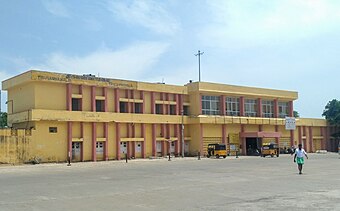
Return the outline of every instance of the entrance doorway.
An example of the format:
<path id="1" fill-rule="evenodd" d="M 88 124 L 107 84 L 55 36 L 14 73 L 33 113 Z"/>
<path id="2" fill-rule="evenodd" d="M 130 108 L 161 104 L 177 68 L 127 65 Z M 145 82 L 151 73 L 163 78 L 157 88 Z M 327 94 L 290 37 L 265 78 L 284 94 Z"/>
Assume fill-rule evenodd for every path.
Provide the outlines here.
<path id="1" fill-rule="evenodd" d="M 248 137 L 250 138 L 246 138 L 246 154 L 248 155 L 255 156 L 259 156 L 260 154 L 260 152 L 262 144 L 262 140 L 261 138 L 253 137 Z"/>
<path id="2" fill-rule="evenodd" d="M 72 142 L 72 161 L 81 161 L 81 144 L 83 143 L 79 142 Z"/>

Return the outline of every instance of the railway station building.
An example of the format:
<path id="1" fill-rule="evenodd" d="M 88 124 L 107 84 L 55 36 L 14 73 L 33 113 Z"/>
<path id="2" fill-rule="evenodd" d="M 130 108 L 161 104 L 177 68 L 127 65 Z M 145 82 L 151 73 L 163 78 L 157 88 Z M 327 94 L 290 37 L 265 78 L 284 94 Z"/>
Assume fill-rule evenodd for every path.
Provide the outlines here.
<path id="1" fill-rule="evenodd" d="M 183 86 L 104 78 L 91 75 L 77 75 L 31 70 L 2 82 L 2 89 L 7 91 L 8 123 L 13 130 L 25 129 L 29 131 L 30 138 L 26 149 L 27 153 L 23 161 L 36 157 L 40 158 L 42 162 L 62 162 L 67 160 L 69 155 L 75 161 L 118 160 L 127 157 L 132 158 L 145 158 L 161 156 L 165 156 L 169 153 L 179 157 L 183 149 L 186 156 L 201 154 L 206 154 L 208 143 L 226 143 L 230 155 L 239 153 L 245 156 L 250 148 L 258 148 L 264 143 L 275 142 L 283 149 L 302 143 L 307 152 L 314 152 L 318 150 L 332 150 L 336 147 L 330 138 L 331 130 L 325 119 L 296 118 L 296 130 L 286 130 L 285 123 L 285 117 L 293 117 L 294 102 L 298 97 L 298 93 L 294 91 L 278 90 L 203 82 L 191 82 Z"/>

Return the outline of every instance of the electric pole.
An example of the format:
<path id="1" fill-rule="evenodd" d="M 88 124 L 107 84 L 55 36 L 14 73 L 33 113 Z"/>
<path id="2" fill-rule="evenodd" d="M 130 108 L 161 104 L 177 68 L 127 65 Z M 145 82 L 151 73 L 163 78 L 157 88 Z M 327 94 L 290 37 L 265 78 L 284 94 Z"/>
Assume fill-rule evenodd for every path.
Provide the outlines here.
<path id="1" fill-rule="evenodd" d="M 200 63 L 200 56 L 204 54 L 204 52 L 200 52 L 200 51 L 199 49 L 197 54 L 194 55 L 197 56 L 198 56 L 199 68 L 199 83 L 201 80 L 201 76 Z"/>

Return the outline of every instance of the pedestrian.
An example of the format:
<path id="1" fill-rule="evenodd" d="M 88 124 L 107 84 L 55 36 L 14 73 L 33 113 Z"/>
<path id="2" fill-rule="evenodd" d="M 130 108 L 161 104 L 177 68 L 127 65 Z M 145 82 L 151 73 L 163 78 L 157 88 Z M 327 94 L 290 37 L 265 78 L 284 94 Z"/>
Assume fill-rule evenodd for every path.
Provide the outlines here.
<path id="1" fill-rule="evenodd" d="M 306 151 L 302 148 L 302 144 L 299 144 L 297 149 L 295 150 L 294 161 L 295 162 L 297 162 L 298 166 L 299 174 L 302 174 L 302 169 L 304 162 L 304 155 L 308 160 L 308 157 Z"/>

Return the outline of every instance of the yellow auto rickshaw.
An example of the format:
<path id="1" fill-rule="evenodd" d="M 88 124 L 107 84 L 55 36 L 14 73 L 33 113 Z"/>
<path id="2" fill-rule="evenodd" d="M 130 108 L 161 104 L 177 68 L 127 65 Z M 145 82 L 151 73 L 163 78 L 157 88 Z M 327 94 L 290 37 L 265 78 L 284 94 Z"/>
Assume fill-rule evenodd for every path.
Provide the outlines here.
<path id="1" fill-rule="evenodd" d="M 261 157 L 265 157 L 269 155 L 272 157 L 276 156 L 279 157 L 279 148 L 277 144 L 275 143 L 265 143 L 262 145 L 261 152 Z"/>
<path id="2" fill-rule="evenodd" d="M 207 152 L 208 152 L 207 156 L 208 158 L 214 156 L 217 158 L 221 157 L 226 158 L 227 153 L 226 146 L 225 144 L 221 144 L 217 143 L 218 144 L 208 144 Z"/>

